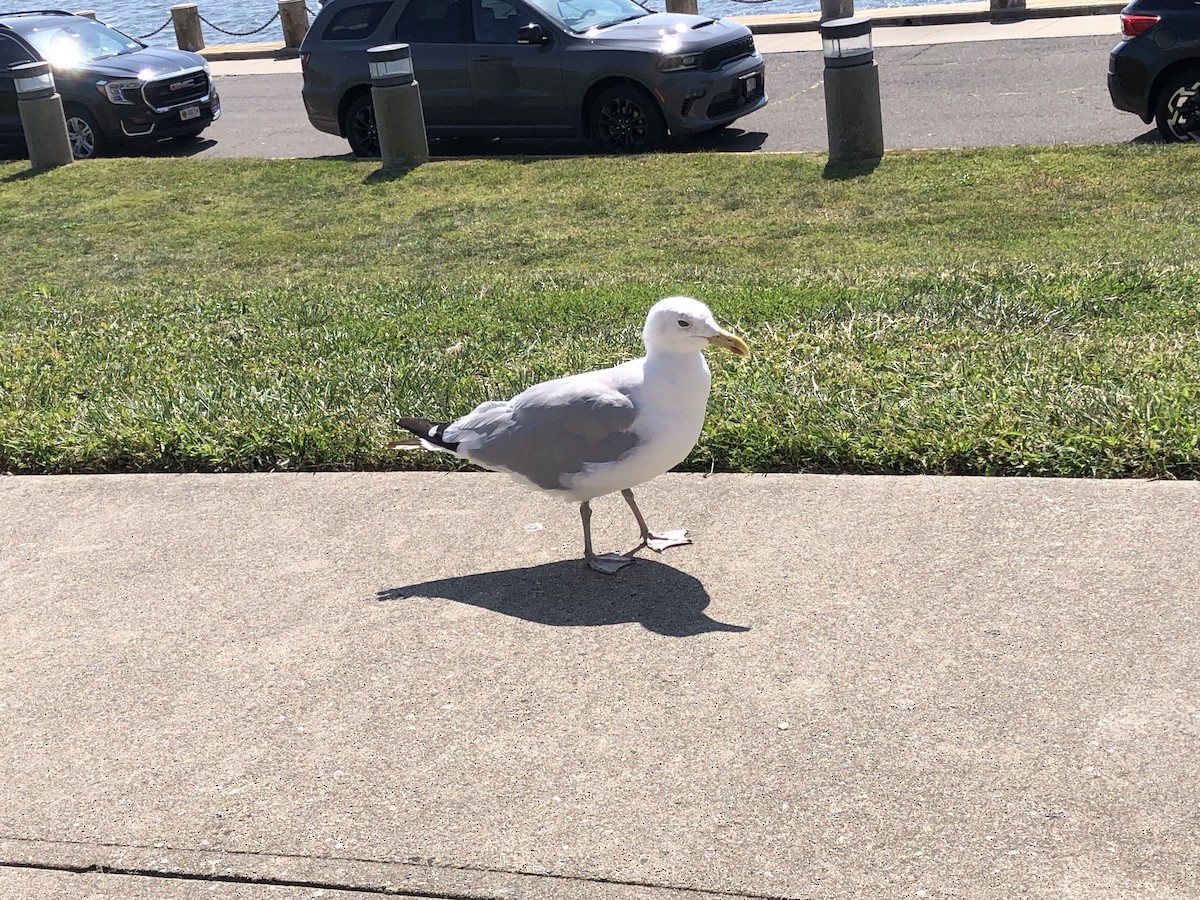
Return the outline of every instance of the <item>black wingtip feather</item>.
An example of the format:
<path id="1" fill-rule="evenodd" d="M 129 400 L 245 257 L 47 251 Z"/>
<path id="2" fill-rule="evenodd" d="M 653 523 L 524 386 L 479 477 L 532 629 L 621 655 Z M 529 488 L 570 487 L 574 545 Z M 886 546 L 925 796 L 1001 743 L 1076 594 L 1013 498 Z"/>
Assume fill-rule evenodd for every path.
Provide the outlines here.
<path id="1" fill-rule="evenodd" d="M 407 417 L 400 417 L 397 421 L 400 426 L 428 442 L 454 452 L 458 446 L 458 442 L 450 442 L 443 439 L 441 434 L 450 422 L 434 422 L 428 419 Z"/>

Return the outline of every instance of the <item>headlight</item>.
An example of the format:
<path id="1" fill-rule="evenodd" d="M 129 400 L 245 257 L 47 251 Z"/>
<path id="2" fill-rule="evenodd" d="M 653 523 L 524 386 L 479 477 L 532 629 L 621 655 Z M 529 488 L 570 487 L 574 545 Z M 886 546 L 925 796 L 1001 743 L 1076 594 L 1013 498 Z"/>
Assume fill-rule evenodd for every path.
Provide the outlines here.
<path id="1" fill-rule="evenodd" d="M 689 54 L 679 54 L 667 56 L 662 58 L 659 63 L 659 69 L 664 72 L 673 72 L 699 68 L 702 60 L 703 53 L 691 53 Z"/>
<path id="2" fill-rule="evenodd" d="M 140 98 L 141 84 L 138 80 L 116 80 L 105 82 L 98 82 L 97 88 L 111 103 L 121 105 L 135 105 Z"/>

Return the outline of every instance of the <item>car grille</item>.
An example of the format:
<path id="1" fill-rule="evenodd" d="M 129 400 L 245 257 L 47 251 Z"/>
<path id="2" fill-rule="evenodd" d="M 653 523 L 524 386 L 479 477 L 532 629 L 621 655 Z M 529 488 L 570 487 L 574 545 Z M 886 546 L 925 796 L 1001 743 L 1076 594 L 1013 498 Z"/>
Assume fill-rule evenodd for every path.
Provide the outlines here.
<path id="1" fill-rule="evenodd" d="M 752 55 L 755 51 L 754 41 L 751 34 L 733 41 L 704 51 L 701 67 L 706 70 L 715 70 L 732 60 Z"/>
<path id="2" fill-rule="evenodd" d="M 765 92 L 765 80 L 761 72 L 758 77 L 758 82 L 755 91 L 743 95 L 737 90 L 732 91 L 719 95 L 710 103 L 706 114 L 708 118 L 718 118 L 733 112 L 742 107 L 753 104 L 763 97 Z"/>
<path id="3" fill-rule="evenodd" d="M 210 81 L 207 73 L 202 69 L 196 69 L 157 78 L 146 83 L 143 89 L 143 97 L 152 108 L 162 110 L 198 101 L 207 97 L 210 92 Z"/>

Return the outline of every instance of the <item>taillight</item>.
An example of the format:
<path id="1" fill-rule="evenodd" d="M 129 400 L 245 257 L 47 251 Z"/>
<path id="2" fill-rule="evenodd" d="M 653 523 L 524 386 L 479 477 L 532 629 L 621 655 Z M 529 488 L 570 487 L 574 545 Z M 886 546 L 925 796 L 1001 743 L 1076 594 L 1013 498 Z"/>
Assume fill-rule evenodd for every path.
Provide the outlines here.
<path id="1" fill-rule="evenodd" d="M 310 52 L 301 52 L 299 56 L 302 72 L 307 70 L 308 64 L 309 64 Z"/>
<path id="2" fill-rule="evenodd" d="M 1121 13 L 1121 33 L 1126 37 L 1135 37 L 1144 33 L 1160 21 L 1160 17 L 1156 15 L 1146 15 Z"/>

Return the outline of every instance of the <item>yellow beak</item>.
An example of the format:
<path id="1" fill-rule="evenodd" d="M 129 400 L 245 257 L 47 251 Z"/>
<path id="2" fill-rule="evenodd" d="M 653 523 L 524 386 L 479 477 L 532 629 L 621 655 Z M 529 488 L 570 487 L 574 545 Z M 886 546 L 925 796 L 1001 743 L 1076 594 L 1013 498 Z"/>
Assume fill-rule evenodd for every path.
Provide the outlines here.
<path id="1" fill-rule="evenodd" d="M 722 330 L 717 334 L 708 338 L 709 343 L 715 346 L 721 347 L 734 353 L 739 356 L 746 357 L 750 355 L 750 350 L 747 344 L 739 337 L 731 333 Z"/>

